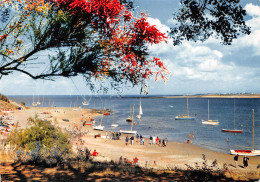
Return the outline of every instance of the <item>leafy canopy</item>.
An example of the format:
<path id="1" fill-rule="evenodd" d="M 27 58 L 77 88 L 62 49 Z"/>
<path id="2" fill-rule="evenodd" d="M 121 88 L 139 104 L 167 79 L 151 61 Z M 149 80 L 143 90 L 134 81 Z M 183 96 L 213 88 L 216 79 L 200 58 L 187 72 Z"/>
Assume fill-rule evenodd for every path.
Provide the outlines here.
<path id="1" fill-rule="evenodd" d="M 242 8 L 240 4 L 240 0 L 181 0 L 182 7 L 179 12 L 175 14 L 173 19 L 177 22 L 176 26 L 171 28 L 170 34 L 174 41 L 174 45 L 179 45 L 185 40 L 200 41 L 204 41 L 211 37 L 216 37 L 221 39 L 222 44 L 226 45 L 230 45 L 233 39 L 235 39 L 241 34 L 250 34 L 250 28 L 246 26 L 244 18 L 247 12 Z"/>
<path id="2" fill-rule="evenodd" d="M 7 75 L 14 71 L 18 71 L 26 74 L 35 79 L 51 79 L 57 76 L 71 77 L 73 76 L 82 75 L 88 83 L 94 78 L 99 81 L 104 78 L 108 78 L 116 85 L 120 83 L 144 84 L 145 80 L 150 78 L 152 75 L 156 75 L 157 79 L 162 78 L 165 80 L 168 72 L 162 61 L 158 58 L 149 56 L 148 45 L 161 43 L 167 41 L 166 35 L 160 32 L 155 26 L 151 25 L 147 22 L 147 15 L 143 14 L 139 17 L 134 17 L 128 3 L 118 0 L 91 0 L 87 1 L 79 0 L 50 0 L 46 1 L 40 0 L 15 0 L 13 1 L 6 1 L 0 5 L 9 7 L 20 6 L 15 11 L 15 19 L 12 15 L 12 20 L 6 24 L 5 28 L 0 30 L 0 46 L 2 51 L 0 53 L 0 76 Z M 44 61 L 48 68 L 34 72 L 29 69 L 30 65 L 40 61 L 33 59 L 40 53 L 45 53 L 51 51 L 48 58 Z"/>

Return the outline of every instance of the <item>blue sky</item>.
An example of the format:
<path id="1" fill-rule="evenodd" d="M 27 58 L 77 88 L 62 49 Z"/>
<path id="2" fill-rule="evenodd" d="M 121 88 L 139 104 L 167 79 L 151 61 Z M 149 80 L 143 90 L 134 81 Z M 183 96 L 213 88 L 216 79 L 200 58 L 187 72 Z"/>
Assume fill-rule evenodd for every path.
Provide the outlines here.
<path id="1" fill-rule="evenodd" d="M 171 40 L 166 44 L 151 46 L 150 49 L 151 54 L 161 58 L 168 68 L 171 73 L 169 79 L 165 84 L 163 81 L 155 82 L 153 79 L 149 81 L 149 86 L 148 90 L 149 94 L 165 94 L 169 95 L 184 94 L 230 93 L 240 93 L 244 92 L 255 93 L 260 93 L 260 0 L 253 0 L 251 1 L 243 1 L 243 5 L 247 11 L 247 25 L 251 27 L 252 33 L 249 35 L 243 35 L 233 42 L 232 46 L 223 46 L 218 39 L 212 38 L 203 43 L 185 42 L 179 46 L 173 46 Z M 78 94 L 82 95 L 87 94 L 91 94 L 90 90 L 84 83 L 82 78 L 73 78 L 74 85 L 71 79 L 63 78 L 56 79 L 56 81 L 33 80 L 24 74 L 16 73 L 11 75 L 3 77 L 0 81 L 0 93 L 7 95 L 20 95 L 41 94 L 60 95 Z M 150 15 L 149 22 L 156 25 L 162 32 L 167 32 L 172 25 L 172 13 L 177 10 L 179 1 L 175 0 L 135 0 L 135 6 L 137 11 L 144 11 Z M 128 86 L 123 86 L 123 94 L 139 94 L 140 87 L 132 88 Z M 109 91 L 109 94 L 117 94 L 113 91 Z"/>

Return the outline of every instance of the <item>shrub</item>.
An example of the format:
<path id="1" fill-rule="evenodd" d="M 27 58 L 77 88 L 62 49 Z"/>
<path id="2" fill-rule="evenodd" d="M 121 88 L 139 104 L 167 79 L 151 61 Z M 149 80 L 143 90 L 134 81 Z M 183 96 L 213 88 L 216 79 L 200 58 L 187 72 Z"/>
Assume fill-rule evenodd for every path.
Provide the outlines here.
<path id="1" fill-rule="evenodd" d="M 58 165 L 62 163 L 66 157 L 66 155 L 69 155 L 71 150 L 71 146 L 69 143 L 69 137 L 67 133 L 63 133 L 59 128 L 52 125 L 50 121 L 44 121 L 40 119 L 38 119 L 37 115 L 33 118 L 31 117 L 27 120 L 32 123 L 32 126 L 29 128 L 19 130 L 15 130 L 11 132 L 7 140 L 16 150 L 15 157 L 16 162 L 28 162 L 36 164 L 39 163 L 45 163 L 52 164 L 54 163 Z"/>
<path id="2" fill-rule="evenodd" d="M 19 103 L 23 106 L 25 106 L 26 105 L 24 101 L 22 101 Z"/>

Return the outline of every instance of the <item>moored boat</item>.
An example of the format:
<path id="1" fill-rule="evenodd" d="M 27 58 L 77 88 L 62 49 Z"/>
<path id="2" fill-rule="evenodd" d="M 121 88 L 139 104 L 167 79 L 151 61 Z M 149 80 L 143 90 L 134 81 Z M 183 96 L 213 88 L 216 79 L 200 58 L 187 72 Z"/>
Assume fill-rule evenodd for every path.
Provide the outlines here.
<path id="1" fill-rule="evenodd" d="M 195 120 L 196 119 L 196 115 L 194 116 L 190 116 L 189 114 L 188 99 L 188 95 L 187 98 L 187 115 L 179 115 L 175 117 L 175 120 Z"/>
<path id="2" fill-rule="evenodd" d="M 129 134 L 136 134 L 137 132 L 138 131 L 126 130 L 121 130 L 120 128 L 120 133 Z"/>
<path id="3" fill-rule="evenodd" d="M 206 121 L 202 120 L 202 124 L 209 125 L 218 125 L 219 123 L 219 122 L 214 120 L 210 120 Z"/>
<path id="4" fill-rule="evenodd" d="M 208 120 L 206 121 L 202 120 L 202 124 L 209 125 L 218 125 L 219 124 L 218 120 L 209 120 L 209 99 L 208 102 Z"/>
<path id="5" fill-rule="evenodd" d="M 225 132 L 238 133 L 242 133 L 243 131 L 244 130 L 231 129 L 223 129 L 220 131 Z"/>
<path id="6" fill-rule="evenodd" d="M 235 99 L 234 101 L 234 129 L 223 129 L 220 131 L 224 132 L 237 133 L 242 133 L 243 131 L 244 130 L 239 130 L 235 129 Z"/>
<path id="7" fill-rule="evenodd" d="M 254 147 L 254 109 L 252 110 L 253 112 L 253 120 L 252 135 L 252 149 L 250 150 L 232 150 L 232 149 L 230 150 L 231 154 L 235 155 L 239 155 L 252 156 L 256 156 L 260 155 L 260 150 L 255 150 Z M 248 148 L 247 146 L 246 148 Z"/>

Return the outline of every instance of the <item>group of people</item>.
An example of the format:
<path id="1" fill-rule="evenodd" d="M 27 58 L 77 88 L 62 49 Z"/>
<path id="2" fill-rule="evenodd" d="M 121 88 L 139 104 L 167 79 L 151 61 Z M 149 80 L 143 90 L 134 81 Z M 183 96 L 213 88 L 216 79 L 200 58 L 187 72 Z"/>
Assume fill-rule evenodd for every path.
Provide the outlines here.
<path id="1" fill-rule="evenodd" d="M 149 144 L 157 144 L 159 146 L 166 147 L 168 140 L 167 138 L 160 139 L 157 135 L 157 137 L 153 136 L 154 137 L 150 136 L 150 140 Z"/>
<path id="2" fill-rule="evenodd" d="M 248 162 L 249 158 L 246 156 L 244 156 L 243 159 L 243 164 L 244 168 L 247 168 L 248 164 Z M 238 159 L 239 155 L 235 155 L 234 158 L 235 164 L 235 168 L 238 164 Z"/>
<path id="3" fill-rule="evenodd" d="M 131 165 L 129 164 L 133 165 L 132 164 L 136 165 L 140 164 L 138 163 L 139 159 L 137 157 L 133 158 L 133 160 L 132 161 L 128 160 L 130 159 L 124 158 L 124 160 L 122 156 L 120 156 L 119 161 L 120 164 Z"/>
<path id="4" fill-rule="evenodd" d="M 135 137 L 133 136 L 132 135 L 129 139 L 128 134 L 125 139 L 125 143 L 127 146 L 130 140 L 130 144 L 133 145 L 134 143 L 134 141 Z M 140 139 L 140 145 L 144 145 L 144 139 L 142 135 L 139 136 L 137 133 L 136 138 L 136 142 L 139 142 Z"/>

